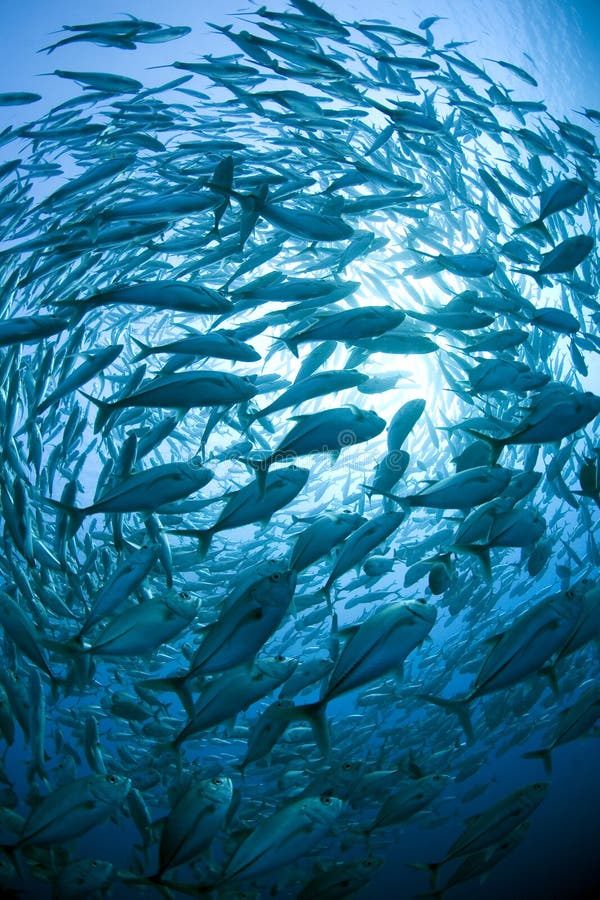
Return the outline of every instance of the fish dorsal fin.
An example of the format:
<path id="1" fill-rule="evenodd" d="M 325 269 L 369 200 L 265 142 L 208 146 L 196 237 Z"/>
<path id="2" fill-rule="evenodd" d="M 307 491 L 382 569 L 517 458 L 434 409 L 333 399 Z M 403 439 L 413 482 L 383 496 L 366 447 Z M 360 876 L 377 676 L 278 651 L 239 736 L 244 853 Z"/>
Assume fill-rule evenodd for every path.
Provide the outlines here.
<path id="1" fill-rule="evenodd" d="M 504 636 L 506 632 L 503 631 L 486 638 L 483 641 L 484 644 L 489 645 L 494 645 L 498 643 Z"/>
<path id="2" fill-rule="evenodd" d="M 471 815 L 465 819 L 465 821 L 467 825 L 471 825 L 477 823 L 481 818 L 482 814 L 481 813 L 477 813 Z"/>
<path id="3" fill-rule="evenodd" d="M 337 631 L 337 635 L 344 640 L 348 640 L 354 636 L 358 631 L 361 625 L 357 624 L 345 626 Z"/>

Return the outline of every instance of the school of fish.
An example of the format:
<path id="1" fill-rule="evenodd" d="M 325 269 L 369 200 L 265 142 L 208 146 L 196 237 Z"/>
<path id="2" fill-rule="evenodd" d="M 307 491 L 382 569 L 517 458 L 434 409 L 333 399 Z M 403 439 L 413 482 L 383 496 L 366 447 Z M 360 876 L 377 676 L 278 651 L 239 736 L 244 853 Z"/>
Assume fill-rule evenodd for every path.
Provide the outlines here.
<path id="1" fill-rule="evenodd" d="M 598 511 L 600 503 L 598 200 L 598 109 L 557 118 L 536 98 L 532 72 L 503 59 L 474 63 L 459 44 L 437 44 L 435 15 L 409 29 L 378 20 L 342 22 L 311 0 L 290 0 L 283 12 L 261 7 L 214 28 L 231 52 L 177 62 L 158 88 L 118 73 L 54 70 L 73 85 L 73 96 L 31 122 L 0 131 L 0 449 L 1 457 L 0 880 L 8 895 L 49 897 L 174 896 L 329 898 L 363 897 L 403 829 L 452 822 L 457 836 L 442 858 L 404 860 L 420 868 L 424 895 L 436 898 L 486 874 L 525 840 L 552 785 L 552 763 L 564 744 L 593 735 L 600 716 Z M 191 29 L 128 17 L 65 27 L 46 55 L 78 42 L 122 50 L 176 40 Z M 479 769 L 514 749 L 530 760 L 530 781 L 491 802 Z M 105 858 L 86 856 L 79 839 L 105 829 Z M 41 94 L 0 93 L 2 107 L 40 103 Z M 465 820 L 460 804 L 477 800 L 479 812 Z"/>

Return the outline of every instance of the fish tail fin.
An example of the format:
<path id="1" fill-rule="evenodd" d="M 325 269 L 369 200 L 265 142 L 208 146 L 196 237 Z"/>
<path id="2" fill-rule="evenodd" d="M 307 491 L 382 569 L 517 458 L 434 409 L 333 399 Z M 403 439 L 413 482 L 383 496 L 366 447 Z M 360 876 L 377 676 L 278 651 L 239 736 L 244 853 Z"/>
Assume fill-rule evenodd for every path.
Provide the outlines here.
<path id="1" fill-rule="evenodd" d="M 537 231 L 548 241 L 552 244 L 552 238 L 548 229 L 543 223 L 543 219 L 538 218 L 517 228 L 513 233 L 516 234 L 525 234 L 529 231 Z"/>
<path id="2" fill-rule="evenodd" d="M 490 464 L 495 465 L 502 451 L 506 445 L 506 439 L 500 438 L 496 438 L 471 428 L 465 428 L 464 430 L 472 436 L 488 444 L 490 448 Z"/>
<path id="3" fill-rule="evenodd" d="M 441 896 L 442 892 L 437 887 L 437 883 L 439 875 L 439 870 L 442 864 L 441 860 L 440 862 L 424 863 L 418 862 L 405 864 L 412 868 L 422 871 L 425 871 L 429 873 L 432 888 L 432 892 L 419 895 L 418 896 L 426 897 Z"/>
<path id="4" fill-rule="evenodd" d="M 68 519 L 67 535 L 66 533 L 67 540 L 71 539 L 75 535 L 82 523 L 86 513 L 79 508 L 45 496 L 44 501 L 55 509 L 67 515 Z"/>
<path id="5" fill-rule="evenodd" d="M 174 738 L 167 741 L 158 742 L 153 745 L 153 755 L 159 755 L 166 754 L 176 757 L 178 772 L 180 772 L 182 767 L 181 752 L 181 744 L 180 735 L 178 735 Z"/>
<path id="6" fill-rule="evenodd" d="M 63 641 L 46 638 L 43 641 L 43 646 L 47 649 L 58 655 L 71 659 L 75 656 L 85 651 L 85 648 L 78 634 Z M 61 684 L 66 683 L 62 680 L 55 679 Z"/>
<path id="7" fill-rule="evenodd" d="M 144 359 L 153 354 L 154 350 L 151 346 L 146 344 L 132 336 L 131 339 L 134 344 L 138 347 L 140 352 L 133 358 L 133 362 L 138 362 Z"/>
<path id="8" fill-rule="evenodd" d="M 536 270 L 524 268 L 512 268 L 511 271 L 515 272 L 522 275 L 528 275 L 534 279 L 537 283 L 540 288 L 544 286 L 545 283 L 543 274 Z"/>
<path id="9" fill-rule="evenodd" d="M 27 777 L 30 784 L 32 784 L 36 776 L 48 789 L 50 785 L 42 760 L 32 759 L 27 763 Z"/>
<path id="10" fill-rule="evenodd" d="M 560 697 L 560 690 L 555 665 L 549 664 L 540 669 L 540 674 L 547 679 L 553 692 L 556 697 Z"/>
<path id="11" fill-rule="evenodd" d="M 50 691 L 51 695 L 52 703 L 57 703 L 60 698 L 60 688 L 66 684 L 66 680 L 57 676 L 53 673 L 50 673 Z"/>
<path id="12" fill-rule="evenodd" d="M 78 391 L 99 409 L 96 418 L 94 426 L 94 434 L 100 432 L 105 426 L 114 410 L 112 403 L 95 398 L 81 389 Z"/>
<path id="13" fill-rule="evenodd" d="M 270 463 L 268 460 L 259 460 L 246 458 L 242 461 L 252 469 L 255 475 L 261 498 L 265 496 L 266 488 L 266 480 Z"/>
<path id="14" fill-rule="evenodd" d="M 488 545 L 479 546 L 477 545 L 463 545 L 457 544 L 451 546 L 449 549 L 459 553 L 465 553 L 476 557 L 481 565 L 485 578 L 488 583 L 492 583 L 492 574 L 490 554 L 490 550 Z"/>
<path id="15" fill-rule="evenodd" d="M 0 844 L 0 851 L 3 851 L 8 857 L 18 877 L 22 880 L 24 880 L 25 876 L 18 852 L 18 844 Z"/>
<path id="16" fill-rule="evenodd" d="M 422 700 L 440 707 L 446 711 L 457 716 L 460 724 L 467 738 L 469 744 L 474 743 L 474 734 L 470 712 L 468 704 L 469 699 L 455 700 L 450 700 L 425 693 L 416 695 Z"/>
<path id="17" fill-rule="evenodd" d="M 324 757 L 328 756 L 330 749 L 330 734 L 328 721 L 325 714 L 326 710 L 326 704 L 322 701 L 315 701 L 317 702 L 292 707 L 285 711 L 285 718 L 288 718 L 290 722 L 295 721 L 306 721 L 310 724 L 316 744 Z"/>
<path id="18" fill-rule="evenodd" d="M 281 338 L 281 343 L 283 343 L 288 350 L 297 358 L 299 358 L 298 346 L 298 342 L 291 338 Z"/>
<path id="19" fill-rule="evenodd" d="M 214 533 L 213 529 L 209 528 L 210 529 L 198 530 L 196 535 L 199 543 L 199 556 L 201 560 L 208 554 Z"/>
<path id="20" fill-rule="evenodd" d="M 330 614 L 333 614 L 334 610 L 331 598 L 331 590 L 333 583 L 329 578 L 325 585 L 315 593 L 314 598 L 315 602 L 326 602 Z"/>
<path id="21" fill-rule="evenodd" d="M 552 763 L 551 750 L 548 748 L 541 748 L 537 750 L 528 752 L 521 755 L 525 759 L 541 759 L 544 765 L 545 771 L 547 775 L 551 775 L 553 770 Z"/>
<path id="22" fill-rule="evenodd" d="M 199 549 L 199 558 L 202 559 L 206 556 L 210 547 L 214 533 L 214 528 L 210 528 L 206 529 L 177 529 L 167 530 L 167 533 L 185 537 L 192 537 L 198 539 Z"/>
<path id="23" fill-rule="evenodd" d="M 410 502 L 410 498 L 401 497 L 391 492 L 376 488 L 370 485 L 362 484 L 361 486 L 368 495 L 369 500 L 374 494 L 382 496 L 398 504 L 407 515 L 413 507 Z"/>
<path id="24" fill-rule="evenodd" d="M 189 717 L 192 718 L 194 706 L 192 697 L 189 690 L 186 685 L 187 675 L 162 678 L 147 679 L 142 682 L 144 687 L 148 687 L 151 690 L 168 691 L 172 691 L 176 694 Z"/>

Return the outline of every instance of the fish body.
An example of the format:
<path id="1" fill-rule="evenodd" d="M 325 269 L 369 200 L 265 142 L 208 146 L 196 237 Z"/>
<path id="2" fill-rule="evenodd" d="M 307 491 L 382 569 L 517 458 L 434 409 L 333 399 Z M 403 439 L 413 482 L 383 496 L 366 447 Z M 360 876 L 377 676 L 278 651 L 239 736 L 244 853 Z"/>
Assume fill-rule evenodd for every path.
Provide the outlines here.
<path id="1" fill-rule="evenodd" d="M 414 508 L 418 507 L 444 509 L 467 509 L 488 502 L 503 492 L 510 482 L 512 475 L 510 471 L 499 467 L 480 466 L 470 469 L 466 469 L 431 485 L 418 493 L 401 499 L 407 506 Z"/>
<path id="2" fill-rule="evenodd" d="M 385 427 L 386 422 L 373 411 L 366 411 L 353 407 L 339 407 L 312 414 L 294 417 L 297 424 L 292 428 L 273 452 L 254 464 L 250 461 L 258 471 L 267 469 L 272 463 L 288 461 L 303 455 L 310 455 L 318 453 L 332 453 L 337 454 L 346 447 L 372 439 L 382 432 Z"/>
<path id="3" fill-rule="evenodd" d="M 131 783 L 130 779 L 110 774 L 106 775 L 93 774 L 68 783 L 45 796 L 27 818 L 17 847 L 32 846 L 50 846 L 79 837 L 117 812 L 130 789 Z"/>
<path id="4" fill-rule="evenodd" d="M 189 371 L 171 375 L 159 376 L 134 393 L 112 400 L 101 400 L 85 395 L 99 410 L 94 431 L 100 431 L 113 412 L 130 407 L 189 410 L 193 408 L 232 405 L 251 399 L 258 391 L 250 379 L 226 372 Z"/>
<path id="5" fill-rule="evenodd" d="M 292 673 L 297 663 L 291 659 L 267 657 L 257 661 L 249 672 L 245 669 L 234 669 L 212 680 L 203 690 L 195 704 L 189 721 L 177 735 L 173 742 L 173 747 L 177 748 L 188 739 L 234 717 L 259 699 L 269 694 L 282 684 Z"/>
<path id="6" fill-rule="evenodd" d="M 444 861 L 466 854 L 479 851 L 499 841 L 530 816 L 544 800 L 550 786 L 544 782 L 528 785 L 513 792 L 472 819 L 464 830 L 451 846 Z"/>
<path id="7" fill-rule="evenodd" d="M 212 357 L 244 362 L 251 362 L 259 360 L 260 356 L 251 346 L 224 333 L 215 331 L 205 334 L 200 334 L 174 341 L 154 347 L 133 339 L 140 348 L 140 352 L 136 359 L 140 360 L 156 354 L 181 354 L 202 357 Z"/>
<path id="8" fill-rule="evenodd" d="M 238 847 L 226 865 L 224 880 L 252 879 L 290 864 L 306 854 L 322 840 L 342 812 L 343 804 L 340 799 L 327 795 L 319 797 L 308 797 L 293 801 L 257 825 L 253 831 Z"/>
<path id="9" fill-rule="evenodd" d="M 279 625 L 291 602 L 296 584 L 296 572 L 280 568 L 250 585 L 234 603 L 227 604 L 222 617 L 208 629 L 200 646 L 192 658 L 189 677 L 199 674 L 211 674 L 229 669 L 251 660 Z"/>
<path id="10" fill-rule="evenodd" d="M 199 601 L 185 592 L 171 592 L 164 595 L 147 600 L 112 617 L 103 629 L 83 651 L 90 654 L 105 656 L 128 656 L 140 654 L 147 654 L 173 638 L 190 625 L 197 613 Z"/>
<path id="11" fill-rule="evenodd" d="M 326 702 L 347 692 L 368 683 L 394 669 L 399 670 L 406 657 L 424 640 L 435 623 L 436 609 L 422 601 L 397 601 L 389 604 L 370 617 L 352 632 L 331 673 L 320 702 Z"/>
<path id="12" fill-rule="evenodd" d="M 276 511 L 291 502 L 303 488 L 309 476 L 309 471 L 295 466 L 291 466 L 273 473 L 267 473 L 263 491 L 256 481 L 235 492 L 229 497 L 226 505 L 215 524 L 208 529 L 179 529 L 172 532 L 180 535 L 197 537 L 200 542 L 202 555 L 207 552 L 214 534 L 256 522 L 266 523 Z"/>
<path id="13" fill-rule="evenodd" d="M 556 182 L 541 192 L 539 214 L 537 218 L 517 229 L 517 234 L 539 226 L 549 216 L 575 205 L 586 195 L 588 189 L 586 184 L 578 179 L 564 179 Z"/>
<path id="14" fill-rule="evenodd" d="M 22 343 L 37 342 L 42 338 L 55 335 L 68 327 L 69 320 L 56 315 L 42 316 L 33 315 L 16 317 L 0 322 L 0 346 L 8 346 Z"/>
<path id="15" fill-rule="evenodd" d="M 452 781 L 452 777 L 438 774 L 434 774 L 420 778 L 407 780 L 403 783 L 394 785 L 393 791 L 384 802 L 371 826 L 370 830 L 399 824 L 409 819 L 423 809 L 446 789 Z"/>
<path id="16" fill-rule="evenodd" d="M 527 676 L 536 672 L 564 645 L 573 631 L 581 611 L 582 588 L 558 593 L 539 602 L 516 619 L 506 630 L 490 640 L 491 646 L 470 693 L 470 698 L 485 695 L 515 684 Z"/>
<path id="17" fill-rule="evenodd" d="M 343 548 L 327 580 L 324 590 L 327 593 L 338 578 L 354 566 L 360 565 L 364 557 L 390 536 L 400 525 L 404 519 L 404 512 L 392 512 L 381 514 L 367 521 L 357 529 L 347 538 Z"/>
<path id="18" fill-rule="evenodd" d="M 542 255 L 542 261 L 537 270 L 524 269 L 516 270 L 524 274 L 532 275 L 539 282 L 542 276 L 566 273 L 573 271 L 590 253 L 594 246 L 594 238 L 589 235 L 577 235 L 566 239 Z"/>
<path id="19" fill-rule="evenodd" d="M 295 383 L 270 404 L 251 416 L 253 422 L 266 416 L 314 398 L 344 390 L 364 384 L 369 377 L 353 370 L 329 370 L 308 377 Z"/>
<path id="20" fill-rule="evenodd" d="M 161 875 L 167 870 L 191 861 L 205 851 L 224 824 L 233 798 L 233 784 L 228 777 L 216 776 L 209 779 L 194 779 L 170 810 L 162 829 L 159 850 L 159 865 L 157 876 Z"/>
<path id="21" fill-rule="evenodd" d="M 117 285 L 84 299 L 76 301 L 69 301 L 65 305 L 75 314 L 81 316 L 90 311 L 99 307 L 111 305 L 139 306 L 201 314 L 215 314 L 228 312 L 231 308 L 231 304 L 227 299 L 211 289 L 187 282 L 168 280 L 162 281 Z M 58 307 L 64 304 L 57 302 Z"/>
<path id="22" fill-rule="evenodd" d="M 358 528 L 365 523 L 364 517 L 354 513 L 343 512 L 339 514 L 329 513 L 318 519 L 300 534 L 295 543 L 291 554 L 289 564 L 291 569 L 297 572 L 302 571 L 327 554 L 335 547 L 342 543 Z"/>
<path id="23" fill-rule="evenodd" d="M 151 512 L 166 504 L 187 496 L 205 486 L 213 478 L 213 473 L 202 466 L 198 459 L 194 459 L 187 463 L 168 463 L 133 473 L 102 494 L 97 501 L 86 507 L 80 508 L 46 498 L 51 505 L 67 514 L 71 519 L 70 534 L 74 534 L 85 517 L 99 513 Z"/>
<path id="24" fill-rule="evenodd" d="M 318 317 L 304 329 L 287 332 L 281 338 L 294 355 L 298 355 L 298 345 L 302 343 L 328 340 L 349 341 L 377 336 L 394 329 L 404 321 L 405 312 L 390 307 L 376 306 L 367 307 L 362 306 L 340 312 L 323 314 Z"/>

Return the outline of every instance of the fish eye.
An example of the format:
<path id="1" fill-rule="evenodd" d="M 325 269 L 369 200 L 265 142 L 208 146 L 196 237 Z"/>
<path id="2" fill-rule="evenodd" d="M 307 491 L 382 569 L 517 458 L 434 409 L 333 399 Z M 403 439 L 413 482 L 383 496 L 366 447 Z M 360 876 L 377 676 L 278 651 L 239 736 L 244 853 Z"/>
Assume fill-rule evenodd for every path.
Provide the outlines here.
<path id="1" fill-rule="evenodd" d="M 93 868 L 97 868 L 97 864 L 98 865 L 96 860 L 92 860 L 91 863 L 91 867 Z"/>
<path id="2" fill-rule="evenodd" d="M 114 784 L 118 781 L 117 780 L 116 776 L 112 775 L 108 775 L 106 779 L 109 783 Z"/>
<path id="3" fill-rule="evenodd" d="M 182 591 L 179 596 L 183 599 L 188 599 L 190 598 L 190 594 L 188 592 L 184 591 Z"/>
<path id="4" fill-rule="evenodd" d="M 202 463 L 201 459 L 197 456 L 190 458 L 189 464 L 192 468 L 197 469 L 201 469 L 202 467 Z"/>
<path id="5" fill-rule="evenodd" d="M 351 769 L 352 768 L 352 764 L 349 762 L 345 762 L 342 767 L 343 769 L 347 771 Z"/>
<path id="6" fill-rule="evenodd" d="M 275 573 L 270 576 L 270 580 L 275 583 L 279 582 L 279 581 L 281 577 L 280 573 Z"/>
<path id="7" fill-rule="evenodd" d="M 332 801 L 332 798 L 328 795 L 323 795 L 320 799 L 323 804 L 327 806 L 331 805 Z"/>
<path id="8" fill-rule="evenodd" d="M 223 781 L 220 777 L 216 777 L 212 779 L 212 781 L 213 785 L 218 786 L 220 786 L 222 783 L 223 785 Z"/>
<path id="9" fill-rule="evenodd" d="M 566 591 L 566 597 L 569 599 L 573 599 L 575 596 L 575 592 L 571 589 L 570 589 Z"/>
<path id="10" fill-rule="evenodd" d="M 283 655 L 279 655 L 275 657 L 276 661 L 282 662 L 285 661 L 285 657 Z"/>

